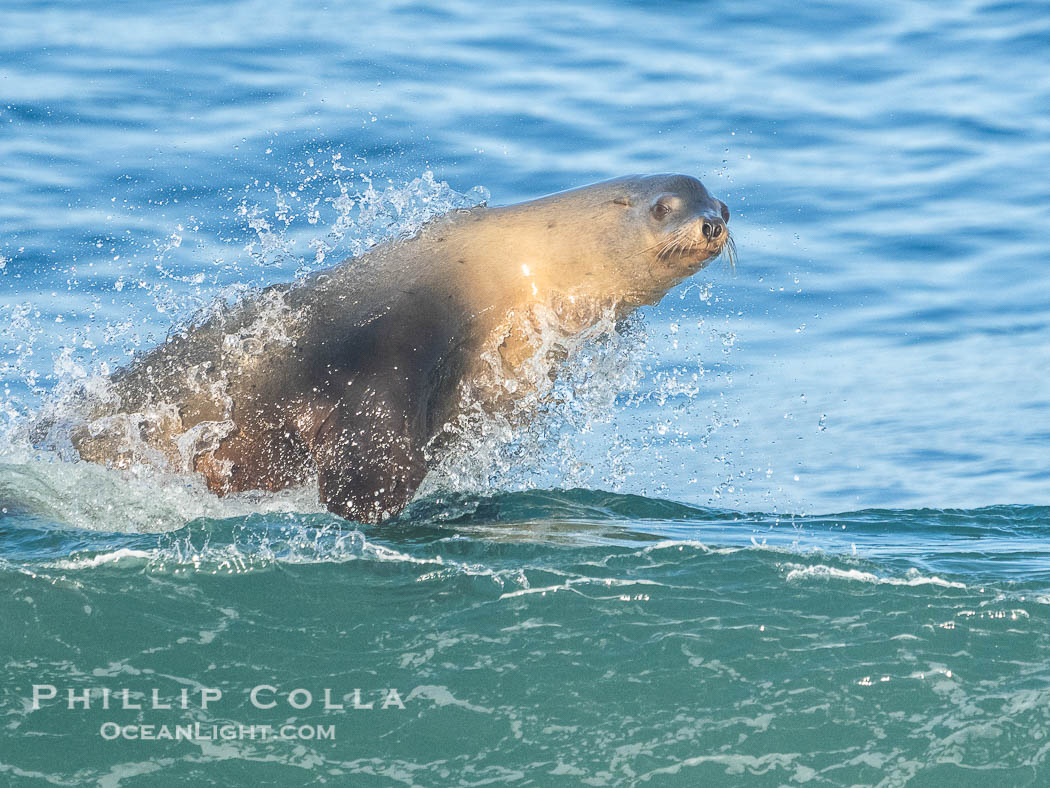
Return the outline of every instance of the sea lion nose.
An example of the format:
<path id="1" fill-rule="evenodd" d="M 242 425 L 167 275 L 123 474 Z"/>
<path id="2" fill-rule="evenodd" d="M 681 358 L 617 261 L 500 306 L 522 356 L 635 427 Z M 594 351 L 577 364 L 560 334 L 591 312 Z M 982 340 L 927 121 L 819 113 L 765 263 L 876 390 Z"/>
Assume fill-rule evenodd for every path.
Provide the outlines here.
<path id="1" fill-rule="evenodd" d="M 702 233 L 705 238 L 709 240 L 716 240 L 721 236 L 725 229 L 725 224 L 723 220 L 719 219 L 705 219 L 702 224 Z"/>

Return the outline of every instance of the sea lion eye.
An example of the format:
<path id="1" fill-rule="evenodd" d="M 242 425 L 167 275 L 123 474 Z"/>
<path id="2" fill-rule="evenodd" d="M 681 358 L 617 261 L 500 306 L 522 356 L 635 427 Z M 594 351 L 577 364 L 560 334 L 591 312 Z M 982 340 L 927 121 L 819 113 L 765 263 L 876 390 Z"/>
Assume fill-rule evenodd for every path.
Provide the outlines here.
<path id="1" fill-rule="evenodd" d="M 671 207 L 664 202 L 661 201 L 654 204 L 651 210 L 654 217 L 658 220 L 664 220 L 671 212 Z"/>

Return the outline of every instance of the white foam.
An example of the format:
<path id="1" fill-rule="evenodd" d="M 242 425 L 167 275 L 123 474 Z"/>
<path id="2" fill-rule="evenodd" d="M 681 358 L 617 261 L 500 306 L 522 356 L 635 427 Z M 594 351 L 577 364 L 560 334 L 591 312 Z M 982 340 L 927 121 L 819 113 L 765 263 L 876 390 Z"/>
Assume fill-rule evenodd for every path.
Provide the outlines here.
<path id="1" fill-rule="evenodd" d="M 494 714 L 494 709 L 473 704 L 455 697 L 447 687 L 439 685 L 420 685 L 411 690 L 405 701 L 420 699 L 430 700 L 434 705 L 439 707 L 452 706 L 479 713 L 486 714 Z"/>
<path id="2" fill-rule="evenodd" d="M 72 527 L 100 531 L 130 533 L 151 533 L 175 530 L 198 518 L 220 519 L 245 516 L 255 513 L 317 513 L 325 511 L 319 503 L 316 490 L 306 487 L 275 493 L 243 493 L 220 498 L 211 493 L 197 475 L 168 473 L 141 466 L 127 471 L 111 469 L 92 463 L 64 461 L 53 454 L 12 447 L 0 457 L 0 491 L 3 495 L 3 504 L 40 518 Z"/>
<path id="3" fill-rule="evenodd" d="M 787 581 L 797 581 L 817 578 L 824 579 L 837 579 L 883 585 L 900 586 L 914 586 L 933 585 L 946 588 L 964 589 L 968 586 L 958 582 L 945 580 L 936 576 L 925 576 L 913 571 L 909 572 L 909 576 L 904 578 L 879 576 L 872 573 L 854 569 L 843 569 L 820 564 L 809 566 L 788 565 L 793 567 L 786 576 Z"/>
<path id="4" fill-rule="evenodd" d="M 151 551 L 122 548 L 111 552 L 98 554 L 88 557 L 64 559 L 48 563 L 47 567 L 59 569 L 86 569 L 127 560 L 150 561 L 156 556 L 155 551 Z"/>
<path id="5" fill-rule="evenodd" d="M 608 587 L 619 587 L 639 585 L 648 586 L 662 586 L 666 585 L 656 581 L 644 579 L 597 578 L 579 577 L 568 579 L 565 583 L 534 588 L 525 588 L 503 594 L 498 598 L 505 599 L 534 594 L 556 593 L 562 591 L 571 591 L 575 593 L 581 593 L 574 587 L 581 585 L 598 585 Z"/>
<path id="6" fill-rule="evenodd" d="M 737 552 L 746 548 L 735 547 L 715 548 L 711 547 L 704 543 L 698 541 L 685 539 L 687 540 L 664 540 L 653 545 L 649 545 L 641 550 L 642 554 L 653 552 L 659 550 L 676 549 L 680 551 L 689 548 L 699 550 L 705 553 L 717 555 L 725 555 Z"/>

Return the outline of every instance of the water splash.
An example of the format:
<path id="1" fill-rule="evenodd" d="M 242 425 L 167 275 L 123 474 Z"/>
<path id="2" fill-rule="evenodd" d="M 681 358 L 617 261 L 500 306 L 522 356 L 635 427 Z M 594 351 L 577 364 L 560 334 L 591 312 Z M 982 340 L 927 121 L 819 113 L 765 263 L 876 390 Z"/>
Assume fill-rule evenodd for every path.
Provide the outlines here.
<path id="1" fill-rule="evenodd" d="M 47 465 L 77 459 L 69 435 L 73 425 L 84 422 L 86 403 L 106 401 L 109 373 L 141 348 L 162 341 L 149 326 L 162 325 L 168 334 L 199 325 L 253 297 L 267 284 L 305 275 L 391 239 L 409 237 L 435 216 L 485 203 L 489 196 L 481 186 L 461 194 L 427 171 L 403 184 L 384 183 L 361 162 L 346 163 L 340 151 L 326 151 L 289 170 L 295 177 L 287 184 L 251 182 L 238 198 L 234 217 L 241 227 L 217 245 L 202 221 L 190 215 L 166 236 L 122 255 L 121 271 L 110 285 L 123 307 L 120 318 L 77 328 L 68 336 L 56 336 L 43 326 L 33 301 L 8 306 L 2 335 L 5 380 L 19 379 L 22 389 L 5 393 L 0 449 L 11 468 L 31 456 L 42 468 L 9 475 L 9 490 L 21 479 L 36 505 L 45 506 L 34 486 L 50 490 L 60 502 L 51 513 L 57 520 L 113 530 L 173 528 L 174 517 L 126 501 L 130 516 L 119 524 L 86 501 L 79 504 Z M 648 480 L 668 472 L 668 455 L 707 448 L 709 439 L 727 424 L 725 399 L 710 410 L 705 434 L 697 437 L 679 426 L 693 408 L 711 405 L 705 365 L 666 367 L 660 351 L 704 334 L 708 346 L 727 354 L 735 341 L 732 331 L 699 321 L 694 331 L 673 322 L 664 338 L 652 332 L 640 314 L 618 321 L 609 305 L 595 305 L 584 329 L 566 327 L 555 305 L 524 316 L 526 359 L 515 375 L 506 375 L 495 347 L 485 353 L 488 376 L 463 390 L 463 413 L 430 449 L 435 465 L 419 494 L 585 486 L 666 494 L 670 481 L 636 483 L 638 448 L 656 458 Z M 104 471 L 140 494 L 190 515 L 222 516 L 222 504 L 197 484 L 191 493 L 209 499 L 203 509 L 184 502 L 186 457 L 223 434 L 222 420 L 210 425 L 207 434 L 187 434 L 176 456 L 159 456 L 139 439 L 141 423 L 159 414 L 119 415 L 127 423 L 95 425 L 116 432 L 128 461 L 123 471 Z M 260 340 L 281 342 L 292 336 L 294 319 L 277 302 L 260 314 L 259 324 L 231 331 L 222 347 L 251 361 Z M 714 481 L 715 496 L 737 483 L 732 456 L 720 457 L 723 478 Z M 32 450 L 31 426 L 48 423 L 45 444 L 55 448 L 50 454 Z M 507 407 L 493 411 L 479 405 L 494 388 Z M 699 292 L 706 306 L 719 301 L 707 284 Z M 40 371 L 46 354 L 54 354 L 50 370 Z M 102 311 L 95 297 L 90 316 Z M 317 501 L 294 500 L 310 509 Z M 95 468 L 82 477 L 95 479 Z"/>

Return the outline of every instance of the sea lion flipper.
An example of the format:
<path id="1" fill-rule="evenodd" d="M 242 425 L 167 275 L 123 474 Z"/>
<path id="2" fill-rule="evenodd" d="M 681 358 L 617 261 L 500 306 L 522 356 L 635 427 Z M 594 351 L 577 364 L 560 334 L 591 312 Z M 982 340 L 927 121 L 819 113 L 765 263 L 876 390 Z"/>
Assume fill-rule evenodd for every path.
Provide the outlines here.
<path id="1" fill-rule="evenodd" d="M 362 429 L 361 419 L 357 409 L 342 403 L 327 416 L 311 442 L 311 451 L 317 471 L 320 501 L 331 511 L 347 519 L 368 523 L 375 523 L 399 512 L 409 500 L 422 480 L 426 469 L 422 452 L 415 448 L 405 417 L 405 409 L 383 405 L 372 410 L 369 429 Z"/>

